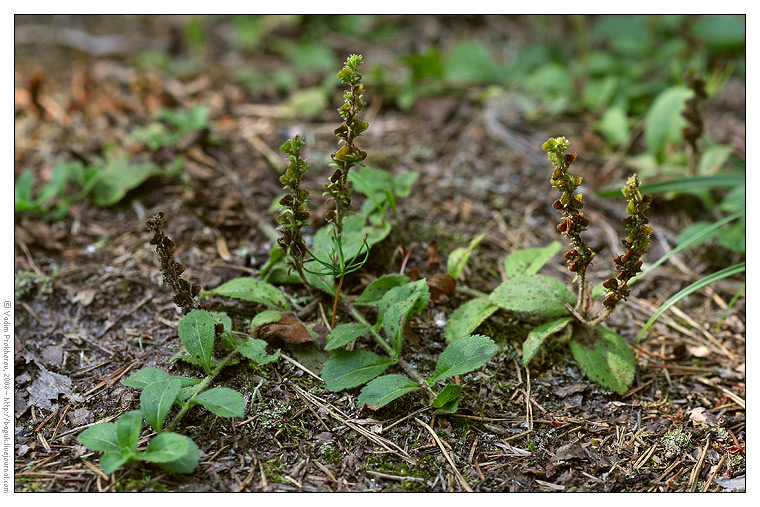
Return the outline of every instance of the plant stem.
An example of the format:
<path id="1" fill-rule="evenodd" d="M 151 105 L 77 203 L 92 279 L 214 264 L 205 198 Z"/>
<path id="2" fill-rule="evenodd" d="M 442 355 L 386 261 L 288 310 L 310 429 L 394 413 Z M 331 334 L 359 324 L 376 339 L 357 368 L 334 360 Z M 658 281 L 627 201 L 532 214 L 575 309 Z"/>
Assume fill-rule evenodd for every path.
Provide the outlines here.
<path id="1" fill-rule="evenodd" d="M 212 371 L 211 373 L 198 384 L 194 393 L 185 403 L 177 414 L 172 420 L 167 427 L 166 431 L 172 431 L 187 411 L 191 407 L 191 403 L 211 382 L 238 352 L 236 348 L 228 354 Z"/>
<path id="2" fill-rule="evenodd" d="M 431 400 L 435 398 L 436 394 L 428 384 L 411 365 L 402 359 L 397 357 L 394 350 L 367 321 L 363 317 L 354 306 L 347 304 L 349 311 L 354 318 L 362 324 L 368 327 L 371 333 L 376 340 L 387 352 L 391 357 L 395 358 L 399 365 L 416 381 L 425 389 Z"/>
<path id="3" fill-rule="evenodd" d="M 339 283 L 336 292 L 334 300 L 332 316 L 331 321 L 331 329 L 335 327 L 335 320 L 337 311 L 337 307 L 344 279 L 344 275 L 342 274 L 339 280 Z"/>
<path id="4" fill-rule="evenodd" d="M 411 365 L 404 360 L 398 357 L 398 364 L 416 381 L 423 387 L 428 395 L 431 401 L 437 396 L 436 394 L 429 385 Z"/>
<path id="5" fill-rule="evenodd" d="M 585 315 L 584 305 L 586 297 L 586 288 L 585 269 L 579 273 L 580 282 L 579 285 L 578 296 L 576 304 L 574 308 L 576 312 L 581 313 Z"/>
<path id="6" fill-rule="evenodd" d="M 367 322 L 361 314 L 353 305 L 346 303 L 348 309 L 350 314 L 359 322 L 367 327 L 370 331 L 373 337 L 386 351 L 388 355 L 395 358 L 395 350 L 384 340 L 373 326 Z"/>

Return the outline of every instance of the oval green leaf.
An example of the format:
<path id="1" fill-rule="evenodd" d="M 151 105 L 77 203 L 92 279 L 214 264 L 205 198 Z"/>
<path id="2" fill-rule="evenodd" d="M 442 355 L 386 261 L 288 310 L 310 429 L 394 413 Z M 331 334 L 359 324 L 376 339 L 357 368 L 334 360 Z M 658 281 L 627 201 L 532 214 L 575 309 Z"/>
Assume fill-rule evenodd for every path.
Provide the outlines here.
<path id="1" fill-rule="evenodd" d="M 625 394 L 633 380 L 635 372 L 635 360 L 628 344 L 616 333 L 608 329 L 599 326 L 594 328 L 583 328 L 577 331 L 570 342 L 572 354 L 583 370 L 590 378 L 603 386 L 621 394 Z"/>
<path id="2" fill-rule="evenodd" d="M 285 298 L 278 288 L 268 283 L 251 277 L 241 277 L 229 281 L 213 290 L 202 292 L 200 296 L 215 295 L 236 298 L 264 305 L 274 309 L 285 310 L 290 310 Z"/>
<path id="3" fill-rule="evenodd" d="M 534 357 L 542 344 L 547 337 L 562 330 L 573 318 L 567 317 L 565 318 L 556 320 L 545 323 L 535 328 L 531 331 L 523 344 L 522 351 L 523 353 L 522 364 L 527 365 Z"/>
<path id="4" fill-rule="evenodd" d="M 243 417 L 245 414 L 245 401 L 242 395 L 238 392 L 232 389 L 222 387 L 218 387 L 202 392 L 192 401 L 207 408 L 213 413 L 218 416 L 227 418 L 234 417 Z"/>
<path id="5" fill-rule="evenodd" d="M 204 370 L 209 374 L 211 370 L 211 357 L 213 349 L 215 336 L 215 322 L 213 316 L 208 312 L 204 310 L 193 310 L 183 318 L 178 327 L 178 334 L 187 351 Z"/>
<path id="6" fill-rule="evenodd" d="M 403 375 L 395 374 L 385 375 L 376 378 L 363 387 L 356 403 L 362 408 L 367 408 L 376 410 L 386 405 L 392 401 L 410 392 L 420 389 L 420 385 Z"/>
<path id="7" fill-rule="evenodd" d="M 524 312 L 549 317 L 561 317 L 571 313 L 565 308 L 565 304 L 573 304 L 576 300 L 571 291 L 560 281 L 548 276 L 534 274 L 532 275 L 519 275 L 506 281 L 496 288 L 490 296 L 491 302 L 506 310 L 518 312 Z"/>
<path id="8" fill-rule="evenodd" d="M 189 446 L 188 442 L 191 441 L 188 437 L 171 432 L 167 432 L 156 436 L 150 442 L 144 453 L 139 454 L 139 460 L 157 463 L 166 463 L 178 460 L 187 453 Z"/>
<path id="9" fill-rule="evenodd" d="M 447 342 L 452 342 L 470 334 L 484 321 L 498 309 L 498 306 L 492 303 L 486 295 L 469 301 L 461 305 L 452 313 L 447 322 L 445 327 L 444 336 Z"/>
<path id="10" fill-rule="evenodd" d="M 336 326 L 327 336 L 327 343 L 324 349 L 327 350 L 333 350 L 345 346 L 369 332 L 369 328 L 367 326 L 357 323 L 348 323 Z"/>
<path id="11" fill-rule="evenodd" d="M 181 381 L 177 378 L 152 383 L 145 387 L 142 392 L 140 398 L 142 415 L 148 424 L 156 431 L 161 433 L 164 422 L 181 388 Z"/>
<path id="12" fill-rule="evenodd" d="M 498 350 L 497 345 L 488 337 L 481 335 L 472 335 L 460 339 L 450 344 L 439 357 L 432 380 L 435 381 L 470 372 L 481 367 L 487 363 Z"/>
<path id="13" fill-rule="evenodd" d="M 561 244 L 558 240 L 545 247 L 539 248 L 529 248 L 517 250 L 509 254 L 504 260 L 505 273 L 508 279 L 523 274 L 535 274 L 561 249 Z"/>
<path id="14" fill-rule="evenodd" d="M 395 287 L 401 286 L 410 282 L 407 276 L 399 274 L 390 274 L 380 277 L 369 284 L 358 298 L 354 302 L 355 305 L 377 306 L 380 302 L 387 291 Z"/>
<path id="15" fill-rule="evenodd" d="M 381 357 L 371 352 L 359 350 L 360 351 L 339 351 L 325 362 L 321 375 L 329 391 L 339 391 L 359 386 L 378 376 L 394 362 L 392 359 Z"/>

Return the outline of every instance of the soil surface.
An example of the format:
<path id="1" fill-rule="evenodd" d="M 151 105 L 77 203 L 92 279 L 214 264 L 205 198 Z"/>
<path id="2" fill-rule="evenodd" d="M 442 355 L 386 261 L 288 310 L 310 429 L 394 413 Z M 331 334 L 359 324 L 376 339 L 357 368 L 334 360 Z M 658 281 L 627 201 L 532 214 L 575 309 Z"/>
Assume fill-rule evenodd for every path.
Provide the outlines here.
<path id="1" fill-rule="evenodd" d="M 320 194 L 334 146 L 341 94 L 337 82 L 325 111 L 308 118 L 284 106 L 286 94 L 273 85 L 251 91 L 237 81 L 235 72 L 245 66 L 272 71 L 289 64 L 271 51 L 243 51 L 231 43 L 229 20 L 214 23 L 204 54 L 195 60 L 181 33 L 186 17 L 16 17 L 15 175 L 34 170 L 37 185 L 49 181 L 56 162 L 78 160 L 90 164 L 114 145 L 136 159 L 168 167 L 179 157 L 183 166 L 176 176 L 152 177 L 111 207 L 100 208 L 86 198 L 73 201 L 62 219 L 21 212 L 15 215 L 15 491 L 82 492 L 109 491 L 326 492 L 330 491 L 633 492 L 744 490 L 745 306 L 743 273 L 701 289 L 664 315 L 634 347 L 641 326 L 667 298 L 702 277 L 744 259 L 711 243 L 687 250 L 648 275 L 606 324 L 631 344 L 639 367 L 631 390 L 620 396 L 586 378 L 561 339 L 548 343 L 527 369 L 519 364 L 522 343 L 531 327 L 514 316 L 499 311 L 477 330 L 495 340 L 501 351 L 483 368 L 458 379 L 465 391 L 456 415 L 433 415 L 421 393 L 409 395 L 375 412 L 357 407 L 358 390 L 330 393 L 318 377 L 325 354 L 316 343 L 307 347 L 272 341 L 284 354 L 273 365 L 254 367 L 239 365 L 224 369 L 216 384 L 241 390 L 248 403 L 246 418 L 221 419 L 200 408 L 189 411 L 181 428 L 201 449 L 201 463 L 192 475 L 170 474 L 151 464 L 128 464 L 109 476 L 98 467 L 99 456 L 77 442 L 77 435 L 95 422 L 113 420 L 126 410 L 139 409 L 139 392 L 119 382 L 133 371 L 147 366 L 195 377 L 199 372 L 169 359 L 181 349 L 176 329 L 181 317 L 161 279 L 145 220 L 162 210 L 188 280 L 210 289 L 239 276 L 256 276 L 268 258 L 277 215 L 269 207 L 283 193 L 278 177 L 286 162 L 277 148 L 290 136 L 301 132 L 308 141 L 305 155 L 312 167 L 303 184 L 312 191 L 312 224 L 304 233 L 311 238 L 328 210 Z M 540 146 L 550 136 L 567 135 L 579 157 L 574 166 L 590 185 L 583 194 L 591 223 L 587 236 L 598 256 L 589 275 L 594 285 L 607 279 L 623 228 L 624 202 L 597 198 L 591 190 L 622 184 L 632 171 L 623 164 L 608 163 L 612 155 L 582 117 L 526 119 L 507 93 L 488 98 L 477 90 L 422 97 L 407 111 L 368 86 L 365 116 L 371 125 L 360 141 L 369 166 L 420 173 L 411 195 L 397 203 L 401 229 L 373 248 L 369 264 L 345 283 L 346 294 L 358 294 L 375 277 L 396 272 L 427 278 L 446 271 L 447 254 L 485 232 L 455 290 L 434 300 L 408 327 L 405 358 L 421 371 L 430 371 L 444 347 L 443 326 L 452 311 L 472 297 L 468 289 L 489 292 L 502 282 L 501 263 L 509 251 L 561 241 L 549 178 L 551 168 Z M 496 17 L 391 17 L 404 35 L 378 43 L 333 33 L 322 40 L 343 58 L 353 52 L 393 69 L 399 55 L 428 43 L 448 44 L 449 38 L 484 33 L 530 41 L 517 19 Z M 189 109 L 200 104 L 209 107 L 210 128 L 186 136 L 170 147 L 152 151 L 129 135 L 154 120 L 160 108 Z M 655 201 L 650 216 L 656 234 L 647 258 L 649 263 L 671 249 L 681 229 L 710 213 L 684 196 Z M 744 157 L 744 84 L 731 81 L 714 101 L 723 101 L 706 123 L 721 122 Z M 201 301 L 229 314 L 241 332 L 263 307 L 212 296 Z M 170 73 L 134 63 L 148 49 L 164 52 L 173 63 L 202 62 Z M 328 326 L 333 301 L 319 299 L 301 319 Z M 541 271 L 570 284 L 573 279 L 558 256 Z M 297 74 L 300 88 L 320 85 L 324 71 Z M 298 26 L 284 25 L 272 32 L 296 40 Z M 293 297 L 309 295 L 296 285 L 282 288 Z"/>

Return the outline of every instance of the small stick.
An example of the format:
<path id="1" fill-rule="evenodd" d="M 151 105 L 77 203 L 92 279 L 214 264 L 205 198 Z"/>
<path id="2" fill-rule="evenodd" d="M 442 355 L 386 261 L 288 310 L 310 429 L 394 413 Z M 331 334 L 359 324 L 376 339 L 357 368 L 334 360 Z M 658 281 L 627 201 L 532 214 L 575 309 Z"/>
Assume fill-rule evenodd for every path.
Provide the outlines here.
<path id="1" fill-rule="evenodd" d="M 474 492 L 467 482 L 465 480 L 456 467 L 452 459 L 445 448 L 439 437 L 431 427 L 422 421 L 415 417 L 414 419 L 419 425 L 428 430 L 444 456 L 452 468 L 462 488 L 468 492 Z"/>

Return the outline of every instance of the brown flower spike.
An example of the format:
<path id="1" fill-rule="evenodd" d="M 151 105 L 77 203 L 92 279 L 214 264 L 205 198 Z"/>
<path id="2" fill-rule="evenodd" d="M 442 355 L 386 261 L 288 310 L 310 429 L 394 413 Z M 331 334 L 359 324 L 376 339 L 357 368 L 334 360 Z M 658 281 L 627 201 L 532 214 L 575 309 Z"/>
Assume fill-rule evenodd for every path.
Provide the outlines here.
<path id="1" fill-rule="evenodd" d="M 194 298 L 201 292 L 201 285 L 193 284 L 180 277 L 187 267 L 173 259 L 176 248 L 174 241 L 164 234 L 163 230 L 166 220 L 164 212 L 158 212 L 146 221 L 147 230 L 154 233 L 149 243 L 156 246 L 156 253 L 160 261 L 160 270 L 163 275 L 163 283 L 171 287 L 175 293 L 172 302 L 183 310 L 186 315 L 192 310 L 203 308 Z"/>
<path id="2" fill-rule="evenodd" d="M 628 282 L 641 271 L 642 261 L 641 259 L 648 249 L 652 227 L 648 225 L 650 219 L 643 213 L 649 208 L 652 201 L 652 196 L 648 194 L 642 194 L 639 188 L 640 184 L 639 177 L 635 174 L 629 178 L 626 185 L 622 190 L 623 195 L 629 200 L 627 208 L 628 217 L 622 220 L 629 235 L 620 241 L 626 249 L 624 254 L 613 258 L 617 273 L 616 277 L 609 278 L 603 285 L 607 290 L 607 295 L 603 303 L 610 313 L 620 300 L 627 299 L 630 293 Z"/>
<path id="3" fill-rule="evenodd" d="M 562 212 L 563 220 L 558 224 L 557 229 L 571 240 L 572 248 L 564 254 L 569 270 L 576 274 L 576 280 L 580 281 L 579 297 L 575 307 L 577 311 L 583 306 L 585 297 L 585 276 L 587 267 L 591 264 L 595 254 L 581 236 L 582 232 L 586 230 L 589 224 L 589 219 L 580 211 L 584 206 L 581 193 L 575 193 L 582 181 L 582 177 L 576 177 L 569 172 L 569 168 L 578 156 L 574 153 L 568 155 L 564 152 L 570 148 L 570 142 L 564 137 L 550 139 L 543 145 L 543 149 L 547 151 L 549 159 L 555 166 L 550 183 L 561 192 L 561 197 L 553 203 L 553 207 Z"/>

